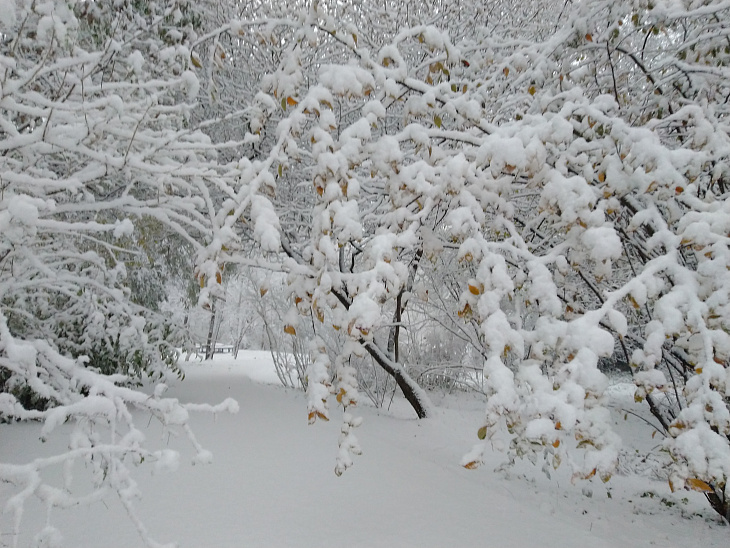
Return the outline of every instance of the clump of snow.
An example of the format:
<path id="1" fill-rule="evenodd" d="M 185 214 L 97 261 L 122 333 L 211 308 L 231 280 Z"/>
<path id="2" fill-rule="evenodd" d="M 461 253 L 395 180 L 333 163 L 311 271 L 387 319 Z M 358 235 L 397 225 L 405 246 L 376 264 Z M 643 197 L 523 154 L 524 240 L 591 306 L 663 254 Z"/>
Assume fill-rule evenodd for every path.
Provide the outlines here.
<path id="1" fill-rule="evenodd" d="M 183 72 L 181 79 L 186 96 L 188 102 L 193 102 L 197 99 L 200 88 L 200 84 L 198 78 L 194 72 L 188 70 Z"/>
<path id="2" fill-rule="evenodd" d="M 142 74 L 145 62 L 143 54 L 139 50 L 135 50 L 131 53 L 130 53 L 127 59 L 127 62 L 131 70 L 137 75 Z"/>
<path id="3" fill-rule="evenodd" d="M 128 217 L 120 221 L 119 220 L 115 222 L 115 227 L 113 233 L 114 238 L 118 239 L 126 236 L 128 237 L 132 235 L 134 231 L 134 226 L 132 222 Z"/>
<path id="4" fill-rule="evenodd" d="M 373 77 L 370 72 L 354 65 L 323 65 L 320 69 L 318 78 L 320 85 L 324 86 L 331 90 L 335 95 L 354 96 L 358 97 L 363 96 L 367 90 L 371 90 L 375 88 L 375 82 Z"/>
<path id="5" fill-rule="evenodd" d="M 275 210 L 270 201 L 264 196 L 257 195 L 251 198 L 251 214 L 254 224 L 254 235 L 264 251 L 270 251 L 274 252 L 280 250 L 279 220 Z"/>

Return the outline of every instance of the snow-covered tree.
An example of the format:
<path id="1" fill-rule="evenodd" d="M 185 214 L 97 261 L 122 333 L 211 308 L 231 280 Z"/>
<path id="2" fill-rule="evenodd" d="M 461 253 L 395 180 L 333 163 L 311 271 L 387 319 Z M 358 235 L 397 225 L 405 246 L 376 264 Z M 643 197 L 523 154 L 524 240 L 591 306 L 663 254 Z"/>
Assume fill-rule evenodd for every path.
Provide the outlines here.
<path id="1" fill-rule="evenodd" d="M 591 1 L 576 3 L 495 3 L 483 8 L 461 2 L 381 3 L 371 11 L 320 2 L 267 19 L 265 5 L 256 16 L 234 22 L 239 36 L 255 36 L 255 52 L 268 51 L 275 67 L 261 77 L 247 116 L 252 154 L 243 161 L 245 191 L 224 226 L 240 225 L 268 252 L 285 251 L 292 303 L 285 330 L 296 337 L 302 315 L 317 333 L 334 328 L 348 337 L 335 357 L 315 341 L 315 357 L 309 370 L 310 418 L 327 417 L 328 393 L 348 409 L 358 398 L 352 359 L 367 354 L 395 379 L 420 417 L 428 415 L 427 397 L 410 375 L 400 349 L 411 300 L 428 297 L 428 283 L 459 283 L 446 315 L 469 325 L 468 338 L 483 357 L 488 411 L 478 437 L 487 438 L 503 425 L 511 432 L 510 456 L 545 457 L 554 467 L 568 460 L 577 478 L 610 477 L 616 465 L 620 440 L 612 431 L 603 394 L 608 380 L 598 367 L 600 359 L 619 356 L 633 366 L 638 398 L 645 398 L 666 436 L 664 447 L 672 457 L 671 486 L 703 490 L 716 510 L 729 518 L 726 488 L 730 455 L 728 393 L 728 150 L 728 7 L 720 2 Z M 449 274 L 426 279 L 426 260 Z M 470 468 L 480 463 L 480 446 L 463 463 Z M 338 465 L 339 472 L 351 463 L 344 451 Z M 348 426 L 342 447 L 353 441 Z M 578 459 L 569 448 L 585 449 Z"/>
<path id="2" fill-rule="evenodd" d="M 201 462 L 210 458 L 188 427 L 188 411 L 197 409 L 215 412 L 237 408 L 231 400 L 217 406 L 188 406 L 165 396 L 162 382 L 150 394 L 132 389 L 133 381 L 146 374 L 160 381 L 176 364 L 174 345 L 181 341 L 180 328 L 158 311 L 165 292 L 160 280 L 182 270 L 190 278 L 197 253 L 215 239 L 212 218 L 218 213 L 214 189 L 236 176 L 218 162 L 216 148 L 190 117 L 200 86 L 192 69 L 190 44 L 197 39 L 195 17 L 187 2 L 82 2 L 19 0 L 3 2 L 0 7 L 0 338 L 0 421 L 41 420 L 43 438 L 69 419 L 74 425 L 68 452 L 18 465 L 0 463 L 0 480 L 17 488 L 3 509 L 13 513 L 16 537 L 26 500 L 35 496 L 50 508 L 48 528 L 40 533 L 39 543 L 52 541 L 57 534 L 50 521 L 50 509 L 98 499 L 110 490 L 117 493 L 148 544 L 155 545 L 131 506 L 138 491 L 130 469 L 145 460 L 163 469 L 173 467 L 178 457 L 173 452 L 148 450 L 131 410 L 140 409 L 159 419 L 165 428 L 187 434 Z M 85 462 L 92 474 L 93 494 L 78 497 L 69 491 L 75 461 Z M 60 465 L 65 471 L 65 485 L 48 484 L 43 469 Z M 216 272 L 199 271 L 199 277 L 216 276 Z"/>

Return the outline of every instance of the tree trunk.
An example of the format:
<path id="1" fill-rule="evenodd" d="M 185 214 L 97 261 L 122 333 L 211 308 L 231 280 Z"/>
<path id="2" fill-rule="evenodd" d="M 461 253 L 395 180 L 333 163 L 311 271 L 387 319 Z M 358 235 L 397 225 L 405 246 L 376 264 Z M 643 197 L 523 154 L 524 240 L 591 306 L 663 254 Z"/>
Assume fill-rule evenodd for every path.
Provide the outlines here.
<path id="1" fill-rule="evenodd" d="M 404 371 L 401 365 L 393 361 L 375 344 L 361 339 L 361 343 L 377 363 L 389 374 L 393 377 L 398 385 L 401 389 L 406 399 L 411 405 L 419 418 L 428 418 L 431 414 L 431 407 L 430 400 L 423 388 Z"/>
<path id="2" fill-rule="evenodd" d="M 723 490 L 716 489 L 715 491 L 709 493 L 705 493 L 707 499 L 713 509 L 725 519 L 727 523 L 730 523 L 730 502 L 726 497 Z"/>
<path id="3" fill-rule="evenodd" d="M 213 359 L 214 349 L 214 332 L 216 316 L 215 305 L 214 299 L 211 304 L 211 317 L 209 325 L 209 329 L 207 339 L 205 358 L 207 360 Z"/>
<path id="4" fill-rule="evenodd" d="M 412 291 L 418 267 L 423 254 L 423 247 L 419 247 L 414 256 L 409 267 L 409 274 L 406 285 L 398 294 L 396 300 L 396 307 L 393 319 L 393 325 L 390 330 L 388 341 L 388 354 L 396 363 L 400 363 L 399 341 L 401 322 L 403 313 L 407 304 L 407 299 L 404 303 L 404 294 Z"/>

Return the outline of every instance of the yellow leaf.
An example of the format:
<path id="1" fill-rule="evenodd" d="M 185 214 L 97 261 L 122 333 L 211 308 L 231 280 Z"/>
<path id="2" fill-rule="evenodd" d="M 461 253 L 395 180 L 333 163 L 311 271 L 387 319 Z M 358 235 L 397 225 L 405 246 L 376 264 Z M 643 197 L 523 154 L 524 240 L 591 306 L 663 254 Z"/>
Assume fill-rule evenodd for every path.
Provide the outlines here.
<path id="1" fill-rule="evenodd" d="M 342 387 L 336 397 L 336 399 L 340 404 L 342 401 L 342 399 L 345 394 L 346 394 L 344 389 Z"/>
<path id="2" fill-rule="evenodd" d="M 291 97 L 287 97 L 286 101 L 288 106 L 294 106 L 298 104 L 298 101 L 297 101 Z"/>
<path id="3" fill-rule="evenodd" d="M 216 274 L 216 283 L 220 285 L 222 282 L 222 275 L 220 271 L 217 271 Z"/>
<path id="4" fill-rule="evenodd" d="M 352 35 L 353 40 L 355 44 L 356 46 L 358 42 L 358 38 L 356 34 L 354 32 Z"/>
<path id="5" fill-rule="evenodd" d="M 606 175 L 605 172 L 601 172 L 600 174 L 599 172 L 598 178 L 599 182 L 604 183 L 606 179 Z"/>
<path id="6" fill-rule="evenodd" d="M 473 284 L 471 283 L 468 284 L 468 288 L 471 294 L 475 295 L 479 295 L 482 293 L 482 289 L 481 284 L 477 285 L 476 284 L 478 283 L 474 282 Z"/>
<path id="7" fill-rule="evenodd" d="M 686 480 L 686 487 L 693 491 L 706 492 L 714 492 L 714 490 L 709 484 L 702 480 L 695 478 L 690 478 Z"/>
<path id="8" fill-rule="evenodd" d="M 286 325 L 284 328 L 284 332 L 288 334 L 293 336 L 296 335 L 296 331 L 294 327 L 291 325 Z"/>
<path id="9" fill-rule="evenodd" d="M 192 65 L 197 68 L 202 68 L 202 64 L 199 58 L 195 52 L 191 52 L 190 57 Z"/>
<path id="10" fill-rule="evenodd" d="M 465 469 L 470 469 L 470 470 L 478 468 L 480 464 L 478 461 L 471 461 L 463 465 Z"/>
<path id="11" fill-rule="evenodd" d="M 441 128 L 442 124 L 442 120 L 441 120 L 440 116 L 436 115 L 434 117 L 434 121 L 435 125 L 439 128 Z"/>
<path id="12" fill-rule="evenodd" d="M 510 69 L 507 67 L 506 66 L 503 70 L 503 72 L 506 78 L 509 75 Z"/>
<path id="13" fill-rule="evenodd" d="M 317 418 L 321 419 L 325 421 L 329 421 L 329 418 L 325 415 L 319 411 L 311 411 L 308 415 L 308 422 L 309 424 L 313 424 L 316 420 Z"/>
<path id="14" fill-rule="evenodd" d="M 585 35 L 585 39 L 590 42 L 592 42 L 592 35 L 589 33 Z"/>
<path id="15" fill-rule="evenodd" d="M 533 85 L 528 88 L 529 95 L 534 96 L 536 92 L 536 87 Z"/>
<path id="16" fill-rule="evenodd" d="M 281 100 L 281 106 L 283 110 L 286 110 L 286 100 L 287 99 L 283 98 Z"/>
<path id="17" fill-rule="evenodd" d="M 262 297 L 268 292 L 268 288 L 262 286 L 259 290 L 260 294 L 261 298 Z"/>
<path id="18" fill-rule="evenodd" d="M 552 445 L 554 448 L 558 448 L 560 444 L 560 440 L 558 439 L 556 439 L 552 444 Z"/>
<path id="19" fill-rule="evenodd" d="M 487 426 L 483 426 L 477 431 L 478 439 L 483 440 L 486 438 L 487 432 Z"/>
<path id="20" fill-rule="evenodd" d="M 204 288 L 205 286 L 205 275 L 203 274 L 202 273 L 199 277 L 200 288 Z"/>

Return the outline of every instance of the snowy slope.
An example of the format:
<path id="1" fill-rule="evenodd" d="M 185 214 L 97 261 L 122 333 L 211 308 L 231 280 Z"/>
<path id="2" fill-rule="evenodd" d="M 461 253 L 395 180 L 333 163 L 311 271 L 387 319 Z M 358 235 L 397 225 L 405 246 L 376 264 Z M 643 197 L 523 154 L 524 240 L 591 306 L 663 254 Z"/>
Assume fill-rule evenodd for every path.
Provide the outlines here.
<path id="1" fill-rule="evenodd" d="M 339 426 L 335 410 L 332 422 L 307 426 L 304 394 L 265 383 L 277 381 L 266 353 L 247 353 L 234 360 L 184 364 L 187 378 L 170 389 L 183 401 L 216 402 L 232 395 L 242 406 L 239 415 L 195 416 L 192 424 L 201 443 L 216 455 L 212 464 L 191 465 L 192 450 L 181 440 L 162 438 L 154 423 L 148 429 L 148 438 L 182 451 L 182 462 L 178 472 L 154 475 L 146 465 L 139 466 L 138 477 L 143 495 L 138 508 L 153 537 L 162 542 L 177 541 L 181 548 L 250 547 L 527 547 L 595 548 L 727 546 L 729 529 L 719 524 L 696 493 L 670 494 L 666 482 L 642 477 L 615 476 L 606 486 L 599 481 L 573 487 L 562 471 L 548 480 L 538 467 L 520 463 L 508 473 L 492 471 L 504 458 L 496 452 L 482 468 L 470 471 L 459 466 L 460 457 L 471 448 L 482 413 L 480 401 L 468 395 L 439 398 L 436 418 L 420 421 L 412 419 L 408 409 L 396 401 L 391 411 L 362 407 L 364 423 L 357 431 L 364 453 L 340 479 L 333 472 Z M 102 503 L 52 512 L 51 519 L 64 533 L 63 547 L 137 547 L 143 543 L 112 494 Z M 39 444 L 37 424 L 0 425 L 0 460 L 21 462 L 31 454 L 51 454 L 65 446 L 61 430 L 45 445 Z M 617 414 L 618 425 L 632 440 L 654 445 L 649 428 L 631 415 Z M 27 546 L 46 518 L 40 505 L 26 512 L 18 545 Z M 628 391 L 616 389 L 614 393 L 617 408 L 630 408 Z M 10 496 L 9 486 L 0 486 L 0 504 Z M 0 532 L 8 531 L 7 515 L 0 517 Z M 83 470 L 76 470 L 78 488 L 83 489 Z M 3 534 L 0 546 L 12 546 L 12 538 Z"/>

